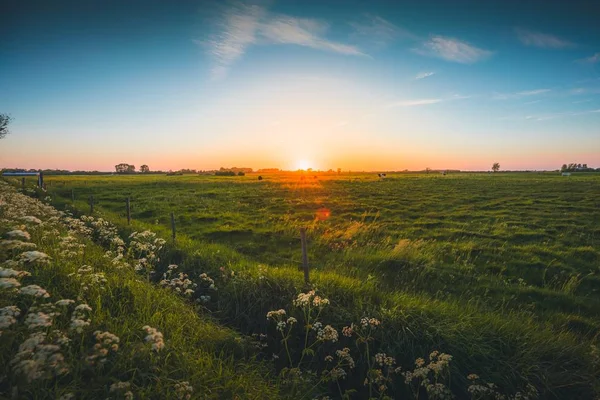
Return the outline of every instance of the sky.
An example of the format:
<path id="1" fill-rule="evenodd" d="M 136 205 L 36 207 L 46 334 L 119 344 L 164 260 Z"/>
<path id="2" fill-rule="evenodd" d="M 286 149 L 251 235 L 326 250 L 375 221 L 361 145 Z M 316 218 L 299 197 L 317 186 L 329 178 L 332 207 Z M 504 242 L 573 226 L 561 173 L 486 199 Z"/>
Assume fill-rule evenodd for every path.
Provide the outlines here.
<path id="1" fill-rule="evenodd" d="M 207 169 L 236 166 L 253 168 L 374 170 L 435 169 L 488 170 L 495 161 L 504 169 L 558 169 L 564 163 L 576 162 L 600 168 L 600 1 L 377 1 L 329 0 L 229 1 L 28 1 L 8 0 L 0 7 L 0 113 L 12 115 L 11 134 L 0 141 L 0 167 L 110 171 L 117 163 L 148 164 L 152 170 Z"/>

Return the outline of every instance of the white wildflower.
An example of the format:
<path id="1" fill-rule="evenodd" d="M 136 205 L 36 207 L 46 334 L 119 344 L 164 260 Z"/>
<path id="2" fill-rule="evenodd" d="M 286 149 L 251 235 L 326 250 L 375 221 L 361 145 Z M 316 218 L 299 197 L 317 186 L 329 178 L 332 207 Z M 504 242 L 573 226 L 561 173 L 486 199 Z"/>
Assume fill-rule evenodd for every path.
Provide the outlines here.
<path id="1" fill-rule="evenodd" d="M 0 267 L 0 278 L 20 278 L 25 276 L 29 276 L 31 275 L 28 271 L 23 271 L 15 270 L 11 268 L 4 268 Z"/>
<path id="2" fill-rule="evenodd" d="M 1 330 L 8 328 L 17 322 L 16 317 L 20 316 L 21 310 L 16 306 L 7 306 L 0 309 L 0 336 L 2 332 Z"/>
<path id="3" fill-rule="evenodd" d="M 118 351 L 120 339 L 115 335 L 109 332 L 94 331 L 94 335 L 96 340 L 96 344 L 94 345 L 92 354 L 86 358 L 86 362 L 91 365 L 95 365 L 98 363 L 102 364 L 106 362 L 108 357 L 111 352 L 114 353 Z"/>
<path id="4" fill-rule="evenodd" d="M 27 223 L 38 225 L 42 224 L 42 221 L 39 219 L 33 216 L 24 216 L 20 218 Z"/>
<path id="5" fill-rule="evenodd" d="M 19 294 L 23 295 L 30 296 L 37 298 L 46 298 L 50 297 L 50 294 L 44 289 L 37 285 L 30 285 L 23 287 L 19 290 Z"/>
<path id="6" fill-rule="evenodd" d="M 14 278 L 0 278 L 0 289 L 7 289 L 16 288 L 20 286 L 21 286 L 20 282 Z"/>
<path id="7" fill-rule="evenodd" d="M 6 233 L 7 236 L 12 239 L 16 239 L 20 240 L 29 241 L 31 238 L 30 234 L 27 232 L 19 229 L 15 229 Z"/>
<path id="8" fill-rule="evenodd" d="M 146 331 L 147 336 L 145 338 L 146 343 L 151 343 L 153 350 L 157 352 L 163 349 L 165 345 L 164 343 L 163 334 L 156 329 L 146 325 L 142 329 Z"/>
<path id="9" fill-rule="evenodd" d="M 43 312 L 31 312 L 27 314 L 24 322 L 28 329 L 31 330 L 52 326 L 52 316 L 47 314 Z"/>
<path id="10" fill-rule="evenodd" d="M 193 388 L 188 381 L 180 381 L 182 382 L 177 382 L 174 386 L 174 388 L 176 393 L 177 399 L 181 399 L 188 400 L 191 398 L 193 392 Z"/>
<path id="11" fill-rule="evenodd" d="M 50 257 L 46 254 L 42 252 L 36 251 L 29 251 L 22 253 L 19 257 L 20 261 L 27 263 L 44 263 L 49 262 Z"/>

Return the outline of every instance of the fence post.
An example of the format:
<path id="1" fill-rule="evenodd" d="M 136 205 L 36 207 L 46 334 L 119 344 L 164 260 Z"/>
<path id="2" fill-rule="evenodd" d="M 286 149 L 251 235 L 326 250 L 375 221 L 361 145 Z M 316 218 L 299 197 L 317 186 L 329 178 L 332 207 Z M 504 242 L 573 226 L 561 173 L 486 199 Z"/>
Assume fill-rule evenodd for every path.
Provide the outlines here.
<path id="1" fill-rule="evenodd" d="M 71 195 L 72 203 L 76 202 L 75 201 L 75 198 L 74 189 L 71 189 Z"/>
<path id="2" fill-rule="evenodd" d="M 170 214 L 171 219 L 172 235 L 172 239 L 174 243 L 176 239 L 176 230 L 174 214 L 172 211 Z"/>
<path id="3" fill-rule="evenodd" d="M 127 197 L 126 202 L 127 221 L 128 225 L 130 225 L 131 219 L 130 202 L 130 197 Z"/>
<path id="4" fill-rule="evenodd" d="M 91 194 L 89 202 L 90 204 L 90 215 L 94 213 L 94 196 L 92 195 Z"/>
<path id="5" fill-rule="evenodd" d="M 308 262 L 307 247 L 306 232 L 306 228 L 301 228 L 300 231 L 301 238 L 302 258 L 302 264 L 304 273 L 304 277 L 305 283 L 309 284 L 309 267 Z"/>
<path id="6" fill-rule="evenodd" d="M 24 190 L 25 186 L 25 177 L 22 177 L 21 184 L 22 182 L 22 187 Z"/>

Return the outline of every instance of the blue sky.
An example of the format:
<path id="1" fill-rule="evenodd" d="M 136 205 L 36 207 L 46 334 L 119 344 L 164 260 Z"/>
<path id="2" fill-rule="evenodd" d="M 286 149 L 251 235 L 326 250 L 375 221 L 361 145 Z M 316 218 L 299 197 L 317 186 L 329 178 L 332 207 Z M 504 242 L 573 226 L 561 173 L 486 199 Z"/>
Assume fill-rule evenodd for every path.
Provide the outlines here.
<path id="1" fill-rule="evenodd" d="M 387 170 L 434 168 L 488 169 L 495 160 L 507 169 L 553 169 L 571 161 L 600 166 L 600 6 L 590 1 L 467 2 L 427 1 L 280 1 L 253 2 L 157 1 L 9 2 L 0 18 L 0 112 L 13 115 L 12 134 L 0 142 L 0 167 L 91 169 L 109 170 L 117 163 L 149 164 L 152 169 L 211 168 L 238 166 L 294 168 L 302 164 L 324 169 Z"/>

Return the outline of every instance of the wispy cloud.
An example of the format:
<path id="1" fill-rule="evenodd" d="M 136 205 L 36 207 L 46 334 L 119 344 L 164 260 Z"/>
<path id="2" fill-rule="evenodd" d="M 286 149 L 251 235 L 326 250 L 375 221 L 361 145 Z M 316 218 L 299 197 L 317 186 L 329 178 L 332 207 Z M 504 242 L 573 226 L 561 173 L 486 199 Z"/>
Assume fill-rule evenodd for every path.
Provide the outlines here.
<path id="1" fill-rule="evenodd" d="M 384 47 L 394 41 L 403 39 L 416 41 L 420 39 L 416 35 L 405 29 L 393 24 L 381 17 L 367 13 L 361 21 L 350 22 L 350 26 L 354 29 L 354 36 L 355 36 L 368 41 L 378 47 Z"/>
<path id="2" fill-rule="evenodd" d="M 589 110 L 570 112 L 559 113 L 547 114 L 542 115 L 533 117 L 536 121 L 542 121 L 554 119 L 558 118 L 567 117 L 586 115 L 591 114 L 600 113 L 600 109 L 596 109 L 592 110 Z"/>
<path id="3" fill-rule="evenodd" d="M 214 65 L 211 71 L 212 79 L 219 79 L 224 77 L 232 64 L 242 57 L 248 47 L 256 42 L 256 34 L 260 24 L 260 20 L 263 16 L 265 12 L 264 8 L 254 5 L 235 4 L 226 10 L 217 21 L 217 31 L 207 42 L 196 41 L 197 44 L 206 45 L 207 51 L 213 59 Z"/>
<path id="4" fill-rule="evenodd" d="M 494 93 L 492 96 L 493 99 L 498 100 L 504 100 L 532 96 L 538 95 L 550 92 L 553 89 L 541 88 L 543 89 L 538 89 L 523 91 L 512 93 Z"/>
<path id="5" fill-rule="evenodd" d="M 572 104 L 578 104 L 590 102 L 593 100 L 591 99 L 584 99 L 586 100 L 573 101 Z"/>
<path id="6" fill-rule="evenodd" d="M 199 44 L 205 46 L 214 63 L 211 73 L 214 80 L 225 76 L 232 65 L 242 57 L 250 46 L 260 44 L 292 44 L 345 55 L 364 56 L 364 53 L 354 46 L 330 40 L 325 37 L 329 25 L 316 19 L 298 18 L 281 14 L 274 14 L 269 12 L 263 7 L 256 5 L 234 4 L 224 10 L 217 20 L 216 32 L 206 41 L 195 41 Z"/>
<path id="7" fill-rule="evenodd" d="M 415 99 L 403 100 L 390 103 L 385 105 L 386 109 L 398 107 L 408 107 L 428 105 L 451 101 L 467 99 L 471 98 L 474 96 L 466 95 L 454 94 L 448 97 L 435 98 L 423 99 Z"/>
<path id="8" fill-rule="evenodd" d="M 518 38 L 524 45 L 550 49 L 558 49 L 575 47 L 576 45 L 569 41 L 565 40 L 553 35 L 544 33 L 526 30 L 527 29 L 516 28 L 515 32 Z"/>
<path id="9" fill-rule="evenodd" d="M 408 107 L 426 105 L 434 104 L 439 103 L 443 101 L 443 99 L 437 98 L 435 99 L 423 99 L 409 100 L 394 102 L 387 105 L 386 108 L 403 107 Z"/>
<path id="10" fill-rule="evenodd" d="M 484 60 L 490 57 L 494 52 L 479 48 L 459 39 L 440 36 L 433 36 L 419 47 L 412 50 L 421 55 L 437 57 L 448 61 L 469 64 Z"/>
<path id="11" fill-rule="evenodd" d="M 544 93 L 550 92 L 552 90 L 550 89 L 535 89 L 537 90 L 533 90 L 517 92 L 516 95 L 521 96 L 527 96 L 538 95 Z"/>
<path id="12" fill-rule="evenodd" d="M 560 118 L 573 117 L 585 115 L 596 114 L 600 114 L 600 109 L 589 109 L 591 110 L 575 111 L 564 112 L 556 113 L 549 113 L 534 115 L 529 115 L 516 117 L 516 116 L 511 117 L 507 117 L 499 118 L 502 120 L 507 120 L 520 121 L 524 120 L 535 121 L 544 121 L 556 119 Z"/>
<path id="13" fill-rule="evenodd" d="M 414 79 L 416 80 L 420 80 L 434 75 L 436 73 L 434 72 L 421 72 L 416 75 Z"/>
<path id="14" fill-rule="evenodd" d="M 600 53 L 595 53 L 595 54 L 589 57 L 578 60 L 577 61 L 581 63 L 590 64 L 594 64 L 600 62 Z"/>
<path id="15" fill-rule="evenodd" d="M 284 15 L 273 16 L 267 21 L 260 25 L 259 33 L 268 43 L 275 44 L 292 44 L 348 55 L 363 56 L 366 55 L 354 46 L 328 40 L 321 36 L 328 30 L 328 25 L 318 20 L 310 19 L 297 18 Z"/>

